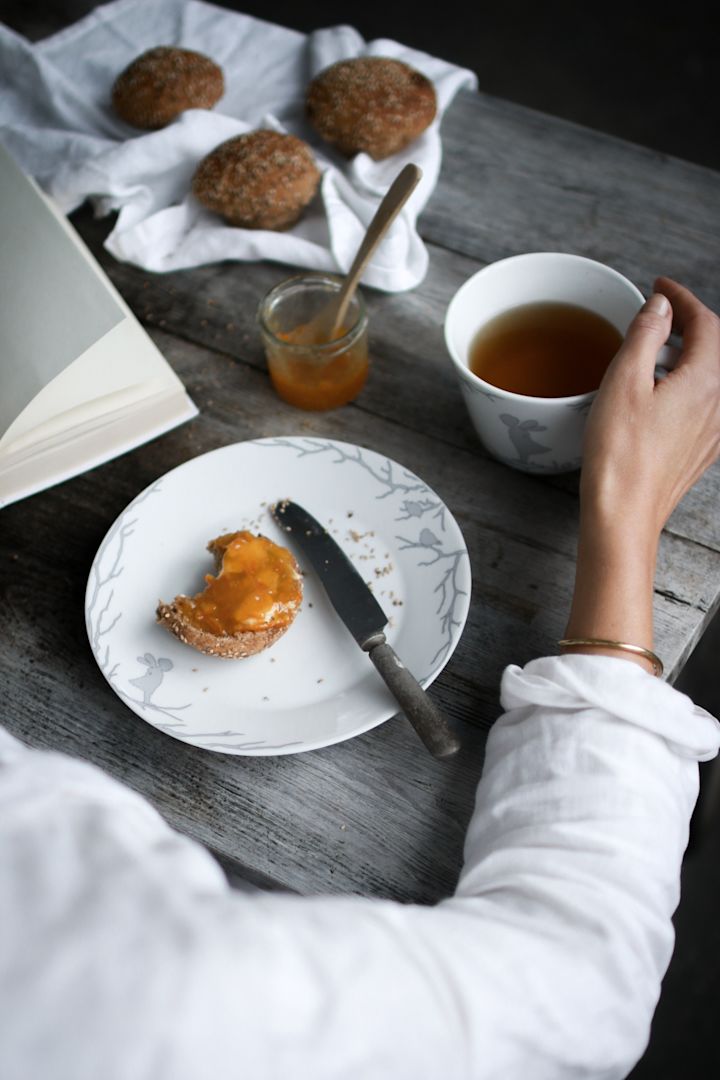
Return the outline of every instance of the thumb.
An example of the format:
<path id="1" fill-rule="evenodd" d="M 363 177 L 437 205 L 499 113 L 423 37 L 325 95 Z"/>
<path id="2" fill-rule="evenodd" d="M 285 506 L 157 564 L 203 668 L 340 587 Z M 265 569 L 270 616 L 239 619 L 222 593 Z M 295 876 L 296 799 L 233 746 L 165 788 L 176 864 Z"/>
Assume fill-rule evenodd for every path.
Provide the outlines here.
<path id="1" fill-rule="evenodd" d="M 653 376 L 659 348 L 668 340 L 672 326 L 672 308 L 668 299 L 662 293 L 653 293 L 630 323 L 624 342 L 619 351 L 616 359 L 618 366 L 631 362 L 635 370 L 645 372 Z"/>

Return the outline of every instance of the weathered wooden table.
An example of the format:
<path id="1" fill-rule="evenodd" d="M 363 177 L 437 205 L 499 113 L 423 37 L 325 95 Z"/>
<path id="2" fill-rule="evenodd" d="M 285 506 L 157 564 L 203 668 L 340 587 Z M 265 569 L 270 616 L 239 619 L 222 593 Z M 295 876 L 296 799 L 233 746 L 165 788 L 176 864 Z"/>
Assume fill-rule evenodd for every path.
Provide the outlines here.
<path id="1" fill-rule="evenodd" d="M 257 299 L 288 270 L 276 265 L 223 264 L 158 277 L 112 260 L 101 247 L 109 225 L 80 210 L 74 224 L 181 377 L 201 410 L 200 418 L 105 466 L 4 510 L 0 532 L 3 646 L 0 655 L 5 725 L 25 741 L 86 757 L 144 794 L 174 826 L 213 849 L 231 872 L 268 885 L 306 892 L 349 891 L 428 902 L 451 891 L 460 867 L 463 837 L 481 767 L 485 733 L 498 714 L 498 683 L 503 666 L 553 651 L 564 627 L 573 582 L 577 511 L 577 476 L 539 479 L 508 469 L 485 456 L 471 428 L 442 339 L 443 311 L 459 284 L 487 261 L 532 250 L 565 250 L 603 260 L 631 278 L 647 293 L 657 272 L 675 276 L 720 310 L 717 263 L 720 216 L 720 179 L 712 172 L 483 95 L 463 94 L 454 103 L 443 121 L 444 161 L 440 182 L 419 224 L 430 251 L 430 271 L 420 288 L 403 295 L 368 294 L 373 365 L 368 384 L 354 404 L 326 414 L 301 413 L 280 401 L 271 388 L 254 322 Z M 109 525 L 138 491 L 178 464 L 215 447 L 262 436 L 300 434 L 342 439 L 382 452 L 416 472 L 444 498 L 464 532 L 473 567 L 473 594 L 469 619 L 458 649 L 430 692 L 445 712 L 461 725 L 465 747 L 457 758 L 441 764 L 430 757 L 403 718 L 344 743 L 295 756 L 243 758 L 200 751 L 160 733 L 134 715 L 110 689 L 94 662 L 86 637 L 82 606 L 90 563 Z M 720 468 L 710 471 L 672 517 L 661 544 L 655 599 L 656 643 L 671 679 L 678 673 L 720 599 Z"/>

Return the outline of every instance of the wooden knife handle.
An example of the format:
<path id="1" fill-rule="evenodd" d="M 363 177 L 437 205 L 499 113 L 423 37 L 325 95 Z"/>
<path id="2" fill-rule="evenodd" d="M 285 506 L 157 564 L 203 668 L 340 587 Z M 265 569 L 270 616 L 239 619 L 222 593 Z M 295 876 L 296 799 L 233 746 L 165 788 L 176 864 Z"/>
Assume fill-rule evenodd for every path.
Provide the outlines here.
<path id="1" fill-rule="evenodd" d="M 399 703 L 405 715 L 430 752 L 437 758 L 446 758 L 456 753 L 460 746 L 458 738 L 452 731 L 447 721 L 439 712 L 425 691 L 414 677 L 402 663 L 390 645 L 385 641 L 373 645 L 366 651 L 381 676 Z"/>

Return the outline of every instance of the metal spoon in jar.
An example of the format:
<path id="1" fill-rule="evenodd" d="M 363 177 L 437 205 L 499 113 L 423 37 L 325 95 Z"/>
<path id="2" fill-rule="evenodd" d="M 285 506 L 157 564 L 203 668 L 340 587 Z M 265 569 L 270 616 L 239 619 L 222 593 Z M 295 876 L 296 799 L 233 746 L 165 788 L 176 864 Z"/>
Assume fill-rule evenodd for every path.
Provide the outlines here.
<path id="1" fill-rule="evenodd" d="M 369 225 L 354 260 L 337 296 L 293 337 L 296 344 L 319 344 L 334 340 L 343 325 L 349 304 L 363 272 L 379 243 L 422 177 L 422 170 L 412 162 L 404 167 L 387 191 Z"/>

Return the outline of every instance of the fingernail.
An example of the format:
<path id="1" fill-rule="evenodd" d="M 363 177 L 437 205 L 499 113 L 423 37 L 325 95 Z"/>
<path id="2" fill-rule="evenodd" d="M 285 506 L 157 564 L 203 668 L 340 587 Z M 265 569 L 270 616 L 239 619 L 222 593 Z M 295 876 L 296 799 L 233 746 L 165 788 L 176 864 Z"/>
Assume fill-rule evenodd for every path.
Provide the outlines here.
<path id="1" fill-rule="evenodd" d="M 643 307 L 643 311 L 651 312 L 661 316 L 667 315 L 670 310 L 670 305 L 668 299 L 663 295 L 659 293 L 654 293 L 646 302 Z"/>

